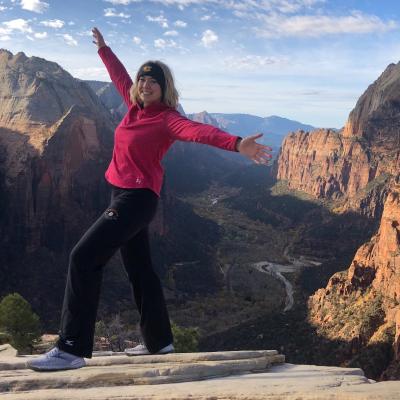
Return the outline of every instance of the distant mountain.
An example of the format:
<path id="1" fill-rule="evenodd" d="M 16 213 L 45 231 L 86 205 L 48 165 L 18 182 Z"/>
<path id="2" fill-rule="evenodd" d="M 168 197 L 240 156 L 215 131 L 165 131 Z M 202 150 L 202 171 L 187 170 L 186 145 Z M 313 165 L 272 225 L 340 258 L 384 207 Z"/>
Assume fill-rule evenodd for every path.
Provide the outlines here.
<path id="1" fill-rule="evenodd" d="M 188 114 L 188 117 L 196 121 L 211 124 L 220 128 L 230 133 L 242 136 L 246 136 L 257 133 L 264 133 L 264 135 L 259 141 L 262 143 L 270 145 L 275 149 L 279 148 L 283 139 L 288 133 L 300 130 L 307 131 L 315 130 L 315 127 L 292 120 L 277 116 L 261 117 L 248 114 L 238 114 L 208 113 L 204 111 L 200 113 Z"/>
<path id="2" fill-rule="evenodd" d="M 86 82 L 96 94 L 99 98 L 102 103 L 107 107 L 115 118 L 119 120 L 123 117 L 127 110 L 127 108 L 121 97 L 117 91 L 115 87 L 111 82 L 107 82 L 86 80 Z"/>
<path id="3" fill-rule="evenodd" d="M 316 129 L 315 127 L 292 120 L 278 116 L 260 117 L 248 114 L 233 114 L 211 113 L 209 114 L 220 124 L 221 128 L 225 129 L 232 133 L 239 134 L 244 132 L 252 133 L 257 132 L 272 133 L 276 135 L 284 136 L 290 132 L 300 130 L 308 131 Z"/>

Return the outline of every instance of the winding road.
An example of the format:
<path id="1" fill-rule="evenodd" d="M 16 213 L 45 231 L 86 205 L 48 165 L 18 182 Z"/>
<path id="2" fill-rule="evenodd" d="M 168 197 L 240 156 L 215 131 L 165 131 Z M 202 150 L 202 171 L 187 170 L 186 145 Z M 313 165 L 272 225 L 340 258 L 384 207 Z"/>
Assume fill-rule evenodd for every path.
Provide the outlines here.
<path id="1" fill-rule="evenodd" d="M 282 272 L 294 272 L 295 270 L 299 271 L 299 267 L 308 267 L 317 266 L 321 264 L 321 263 L 313 260 L 309 260 L 303 257 L 298 258 L 300 259 L 295 259 L 292 264 L 285 265 L 281 264 L 278 264 L 266 261 L 251 264 L 252 267 L 261 272 L 266 273 L 283 282 L 286 292 L 286 296 L 284 312 L 288 311 L 292 309 L 294 305 L 294 297 L 293 295 L 294 291 L 293 286 L 288 279 L 285 278 L 282 274 Z"/>

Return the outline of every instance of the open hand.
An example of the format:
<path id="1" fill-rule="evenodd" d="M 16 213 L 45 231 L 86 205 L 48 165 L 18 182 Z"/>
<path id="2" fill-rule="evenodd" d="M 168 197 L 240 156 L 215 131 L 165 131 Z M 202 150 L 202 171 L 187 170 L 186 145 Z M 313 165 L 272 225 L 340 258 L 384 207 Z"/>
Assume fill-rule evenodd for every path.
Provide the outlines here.
<path id="1" fill-rule="evenodd" d="M 99 49 L 102 47 L 106 46 L 106 44 L 102 35 L 100 31 L 95 27 L 92 29 L 93 39 L 93 43 L 97 45 L 98 49 Z"/>
<path id="2" fill-rule="evenodd" d="M 272 150 L 272 148 L 258 143 L 254 140 L 264 135 L 261 133 L 249 136 L 242 139 L 239 144 L 238 147 L 239 152 L 254 161 L 255 163 L 268 165 L 268 164 L 272 157 L 270 153 Z"/>

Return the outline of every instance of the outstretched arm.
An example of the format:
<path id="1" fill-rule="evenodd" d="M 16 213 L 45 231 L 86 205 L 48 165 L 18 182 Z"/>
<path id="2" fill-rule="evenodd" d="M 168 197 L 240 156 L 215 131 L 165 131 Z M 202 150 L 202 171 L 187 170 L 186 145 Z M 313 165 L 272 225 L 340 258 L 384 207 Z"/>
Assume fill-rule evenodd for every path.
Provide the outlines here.
<path id="1" fill-rule="evenodd" d="M 167 113 L 165 121 L 168 133 L 171 139 L 175 140 L 197 142 L 221 148 L 226 150 L 239 152 L 253 161 L 258 164 L 268 164 L 272 156 L 269 152 L 273 150 L 268 146 L 263 145 L 255 142 L 255 140 L 264 134 L 257 134 L 243 138 L 230 134 L 210 125 L 193 121 L 181 115 L 176 110 Z"/>
<path id="2" fill-rule="evenodd" d="M 127 105 L 128 107 L 131 103 L 129 91 L 133 83 L 128 73 L 123 65 L 120 61 L 108 46 L 107 46 L 101 33 L 95 26 L 92 30 L 93 38 L 93 42 L 98 48 L 98 53 L 106 67 L 111 79 L 115 86 Z"/>
<path id="3" fill-rule="evenodd" d="M 232 135 L 217 128 L 211 125 L 193 121 L 183 116 L 177 110 L 172 110 L 166 113 L 165 120 L 167 131 L 171 140 L 174 140 L 196 142 L 209 145 L 230 151 L 238 151 L 236 144 L 240 139 L 240 137 Z"/>

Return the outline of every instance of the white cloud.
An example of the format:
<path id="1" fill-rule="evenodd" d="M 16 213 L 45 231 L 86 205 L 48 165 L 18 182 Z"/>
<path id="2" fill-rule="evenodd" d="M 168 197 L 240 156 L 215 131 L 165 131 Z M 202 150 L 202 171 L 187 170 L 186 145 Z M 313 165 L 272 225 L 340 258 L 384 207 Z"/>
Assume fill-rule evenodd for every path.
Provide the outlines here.
<path id="1" fill-rule="evenodd" d="M 78 36 L 85 37 L 91 37 L 93 35 L 91 31 L 87 30 L 89 31 L 84 31 L 76 32 L 74 33 Z"/>
<path id="2" fill-rule="evenodd" d="M 21 0 L 21 8 L 27 10 L 38 13 L 42 13 L 48 9 L 49 5 L 49 4 L 40 0 Z"/>
<path id="3" fill-rule="evenodd" d="M 114 5 L 129 5 L 130 3 L 139 2 L 142 0 L 103 0 L 105 1 L 113 4 Z"/>
<path id="4" fill-rule="evenodd" d="M 3 11 L 7 9 L 8 8 L 4 6 L 0 6 L 0 11 Z"/>
<path id="5" fill-rule="evenodd" d="M 200 20 L 203 21 L 207 21 L 211 19 L 211 15 L 205 15 L 201 17 Z"/>
<path id="6" fill-rule="evenodd" d="M 223 3 L 227 1 L 219 0 L 151 0 L 154 2 L 161 3 L 168 6 L 169 5 L 173 5 L 178 6 L 179 9 L 182 10 L 186 7 L 191 5 L 196 4 L 202 5 L 208 3 L 212 3 L 222 5 L 221 3 Z M 232 3 L 232 1 L 228 0 L 227 3 Z"/>
<path id="7" fill-rule="evenodd" d="M 147 20 L 149 21 L 158 23 L 161 27 L 166 28 L 168 28 L 168 22 L 166 18 L 161 14 L 159 16 L 155 17 L 150 16 L 146 16 Z"/>
<path id="8" fill-rule="evenodd" d="M 74 21 L 70 21 L 69 20 L 68 25 L 71 26 L 75 25 L 75 22 Z"/>
<path id="9" fill-rule="evenodd" d="M 166 36 L 177 36 L 180 34 L 177 31 L 173 30 L 169 31 L 167 31 L 163 34 Z"/>
<path id="10" fill-rule="evenodd" d="M 115 17 L 126 18 L 130 18 L 130 15 L 123 13 L 124 12 L 117 13 L 115 9 L 113 8 L 106 8 L 108 9 L 104 9 L 104 16 L 109 17 Z"/>
<path id="11" fill-rule="evenodd" d="M 75 77 L 86 80 L 109 80 L 109 77 L 107 72 L 105 68 L 103 67 L 84 67 L 82 68 L 72 68 L 69 70 L 72 74 Z"/>
<path id="12" fill-rule="evenodd" d="M 132 40 L 135 44 L 139 45 L 143 42 L 142 41 L 140 37 L 134 36 L 132 39 Z"/>
<path id="13" fill-rule="evenodd" d="M 3 26 L 4 25 L 8 28 L 8 32 L 6 33 L 10 33 L 13 31 L 19 31 L 23 33 L 31 33 L 32 31 L 31 27 L 29 25 L 27 20 L 21 19 L 15 19 L 9 21 L 3 22 Z"/>
<path id="14" fill-rule="evenodd" d="M 7 35 L 11 33 L 12 32 L 11 29 L 7 28 L 0 27 L 0 35 Z"/>
<path id="15" fill-rule="evenodd" d="M 319 3 L 325 3 L 326 0 L 151 0 L 154 2 L 160 3 L 167 6 L 173 5 L 178 7 L 181 10 L 191 5 L 216 5 L 231 10 L 239 12 L 254 12 L 255 10 L 266 11 L 277 11 L 285 13 L 291 13 L 296 12 L 302 9 L 309 8 Z M 117 1 L 124 1 L 122 0 L 105 0 L 110 2 Z"/>
<path id="16" fill-rule="evenodd" d="M 206 47 L 210 47 L 214 45 L 218 40 L 218 35 L 217 37 L 216 33 L 211 30 L 207 30 L 203 32 L 201 40 L 202 44 Z"/>
<path id="17" fill-rule="evenodd" d="M 260 0 L 256 1 L 252 0 L 239 0 L 241 1 L 233 0 L 232 1 L 226 0 L 222 2 L 225 8 L 232 9 L 237 16 L 249 16 L 255 12 L 267 13 L 274 12 L 289 14 L 295 13 L 305 9 L 309 9 L 320 3 L 325 3 L 326 0 Z"/>
<path id="18" fill-rule="evenodd" d="M 175 48 L 177 47 L 177 43 L 173 40 L 171 39 L 169 40 L 161 39 L 162 38 L 154 40 L 154 46 L 157 48 L 163 49 L 168 47 Z"/>
<path id="19" fill-rule="evenodd" d="M 175 26 L 183 28 L 187 26 L 187 23 L 181 20 L 178 20 L 174 22 L 174 24 Z"/>
<path id="20" fill-rule="evenodd" d="M 287 59 L 281 59 L 274 57 L 267 57 L 256 55 L 248 55 L 243 57 L 229 57 L 224 60 L 224 65 L 230 69 L 245 70 L 254 70 L 265 67 L 278 64 L 287 64 Z"/>
<path id="21" fill-rule="evenodd" d="M 4 42 L 11 39 L 11 36 L 9 35 L 11 32 L 11 30 L 7 28 L 4 28 L 0 27 L 0 41 L 3 42 Z"/>
<path id="22" fill-rule="evenodd" d="M 377 32 L 383 32 L 397 28 L 397 23 L 393 21 L 384 22 L 379 18 L 375 16 L 363 14 L 359 12 L 354 12 L 350 15 L 337 17 L 322 15 L 302 15 L 289 17 L 281 15 L 272 15 L 264 17 L 265 27 L 255 29 L 262 36 L 272 37 L 295 36 L 318 37 L 325 35 L 350 34 L 363 34 Z"/>
<path id="23" fill-rule="evenodd" d="M 40 32 L 36 33 L 34 33 L 34 37 L 38 39 L 44 39 L 48 37 L 48 36 L 47 32 L 38 33 Z"/>
<path id="24" fill-rule="evenodd" d="M 77 46 L 78 44 L 78 43 L 71 35 L 67 34 L 62 34 L 64 35 L 61 35 L 64 39 L 67 44 L 71 46 Z"/>
<path id="25" fill-rule="evenodd" d="M 57 19 L 53 19 L 55 20 L 45 20 L 40 22 L 41 25 L 45 25 L 44 26 L 53 28 L 58 29 L 63 27 L 65 23 L 64 21 Z"/>

